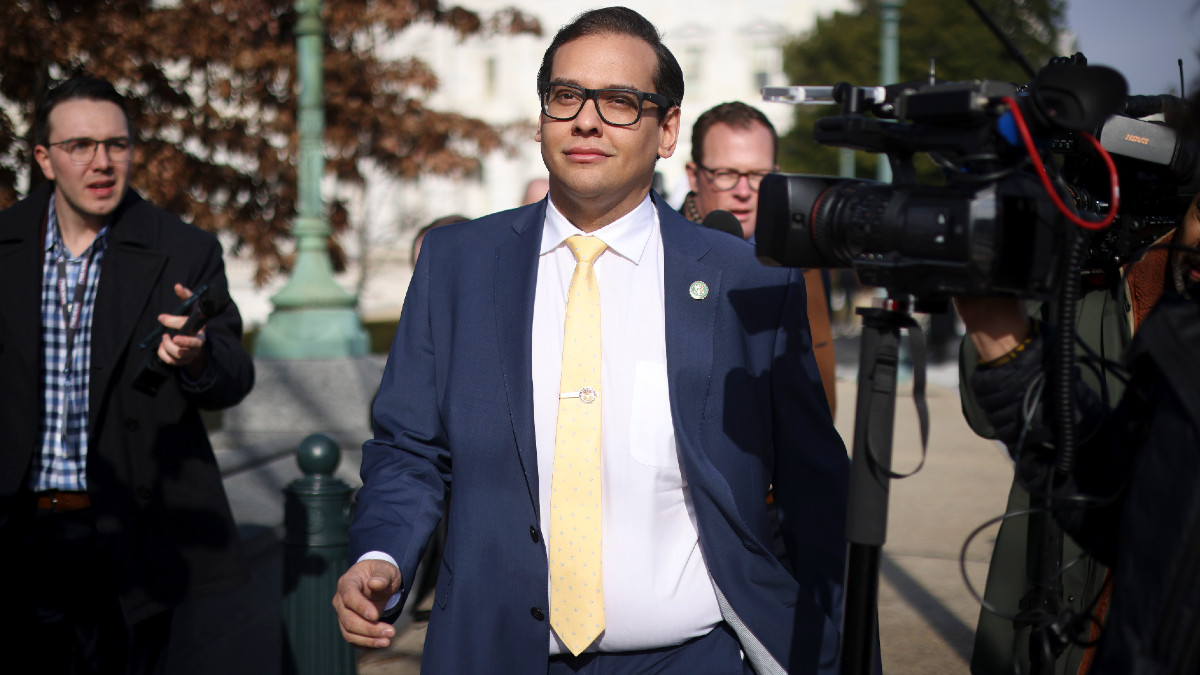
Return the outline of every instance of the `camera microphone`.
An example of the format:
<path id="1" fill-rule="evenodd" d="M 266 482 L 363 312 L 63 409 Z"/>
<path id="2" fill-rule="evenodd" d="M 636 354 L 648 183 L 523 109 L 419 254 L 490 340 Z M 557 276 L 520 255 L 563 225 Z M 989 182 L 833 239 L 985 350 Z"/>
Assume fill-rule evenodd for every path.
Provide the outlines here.
<path id="1" fill-rule="evenodd" d="M 1128 117 L 1137 118 L 1144 118 L 1153 115 L 1165 113 L 1171 99 L 1168 95 L 1128 95 L 1125 100 L 1120 112 Z"/>
<path id="2" fill-rule="evenodd" d="M 713 210 L 704 217 L 702 224 L 705 227 L 722 231 L 737 237 L 740 239 L 744 238 L 743 233 L 743 229 L 739 220 L 731 212 L 724 210 Z"/>
<path id="3" fill-rule="evenodd" d="M 188 311 L 188 318 L 176 334 L 188 336 L 193 336 L 200 332 L 209 320 L 221 313 L 232 303 L 227 289 L 203 287 L 198 291 L 174 312 L 178 316 Z M 163 362 L 157 355 L 158 337 L 164 332 L 164 328 L 158 328 L 140 344 L 142 348 L 151 348 L 145 364 L 133 382 L 134 388 L 150 396 L 156 396 L 162 384 L 175 368 Z"/>

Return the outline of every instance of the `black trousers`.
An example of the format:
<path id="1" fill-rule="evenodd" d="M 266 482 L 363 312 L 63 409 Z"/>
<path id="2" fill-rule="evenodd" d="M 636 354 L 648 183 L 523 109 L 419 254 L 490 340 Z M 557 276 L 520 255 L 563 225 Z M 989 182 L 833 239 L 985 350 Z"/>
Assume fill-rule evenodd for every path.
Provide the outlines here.
<path id="1" fill-rule="evenodd" d="M 171 621 L 171 612 L 163 612 L 131 626 L 125 620 L 108 560 L 101 552 L 91 509 L 57 513 L 37 511 L 6 529 L 5 543 L 21 543 L 6 553 L 4 585 L 12 590 L 13 606 L 4 623 L 15 623 L 0 635 L 0 642 L 12 642 L 5 655 L 27 655 L 15 661 L 34 664 L 33 672 L 55 675 L 158 675 L 164 672 Z"/>

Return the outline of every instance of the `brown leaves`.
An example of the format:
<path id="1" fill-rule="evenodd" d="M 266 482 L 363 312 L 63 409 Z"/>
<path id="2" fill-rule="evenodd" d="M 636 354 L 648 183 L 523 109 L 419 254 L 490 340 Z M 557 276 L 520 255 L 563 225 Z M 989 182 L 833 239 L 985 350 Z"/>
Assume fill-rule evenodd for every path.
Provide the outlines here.
<path id="1" fill-rule="evenodd" d="M 146 0 L 11 0 L 0 3 L 0 98 L 14 104 L 23 118 L 17 129 L 0 110 L 0 208 L 15 201 L 18 169 L 32 160 L 28 127 L 36 99 L 52 84 L 78 68 L 111 80 L 129 96 L 137 137 L 132 185 L 154 202 L 206 229 L 233 232 L 237 250 L 249 250 L 258 261 L 256 280 L 262 284 L 287 263 L 279 247 L 289 237 L 296 212 L 297 142 L 295 12 L 292 0 L 181 0 L 168 7 Z M 480 120 L 429 109 L 424 102 L 439 84 L 431 68 L 418 60 L 381 61 L 374 46 L 418 22 L 442 25 L 458 35 L 540 33 L 538 21 L 510 7 L 486 18 L 460 7 L 443 8 L 436 0 L 323 0 L 326 144 L 326 172 L 349 184 L 362 184 L 364 161 L 403 179 L 426 174 L 471 175 L 479 170 L 481 155 L 502 146 L 499 132 Z M 353 227 L 346 207 L 336 202 L 327 208 L 334 233 Z M 329 243 L 336 264 L 345 259 L 335 236 Z"/>

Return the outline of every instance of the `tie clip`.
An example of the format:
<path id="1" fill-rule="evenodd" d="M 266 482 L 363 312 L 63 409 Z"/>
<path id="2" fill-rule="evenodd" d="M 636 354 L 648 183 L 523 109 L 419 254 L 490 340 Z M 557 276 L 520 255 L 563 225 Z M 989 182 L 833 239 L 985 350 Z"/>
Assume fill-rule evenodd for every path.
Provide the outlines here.
<path id="1" fill-rule="evenodd" d="M 593 387 L 584 387 L 578 391 L 570 392 L 564 392 L 560 393 L 560 400 L 570 398 L 578 398 L 584 403 L 592 403 L 598 399 L 598 393 Z"/>

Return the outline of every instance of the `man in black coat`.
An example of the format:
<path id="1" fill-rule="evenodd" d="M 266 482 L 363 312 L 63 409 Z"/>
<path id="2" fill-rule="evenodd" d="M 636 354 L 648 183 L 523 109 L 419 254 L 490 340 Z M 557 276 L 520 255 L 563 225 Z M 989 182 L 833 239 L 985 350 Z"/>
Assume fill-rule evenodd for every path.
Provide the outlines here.
<path id="1" fill-rule="evenodd" d="M 134 135 L 123 97 L 106 81 L 76 76 L 49 92 L 35 114 L 35 156 L 49 183 L 0 214 L 0 508 L 0 595 L 7 605 L 0 643 L 12 641 L 9 657 L 25 653 L 40 673 L 141 673 L 162 671 L 172 608 L 196 591 L 228 587 L 247 577 L 238 537 L 199 410 L 230 407 L 246 396 L 253 384 L 253 361 L 241 345 L 242 319 L 231 304 L 195 335 L 176 334 L 186 318 L 171 313 L 195 291 L 228 292 L 221 251 L 216 238 L 151 205 L 128 188 Z M 134 379 L 156 357 L 168 374 L 155 394 L 135 388 Z"/>

